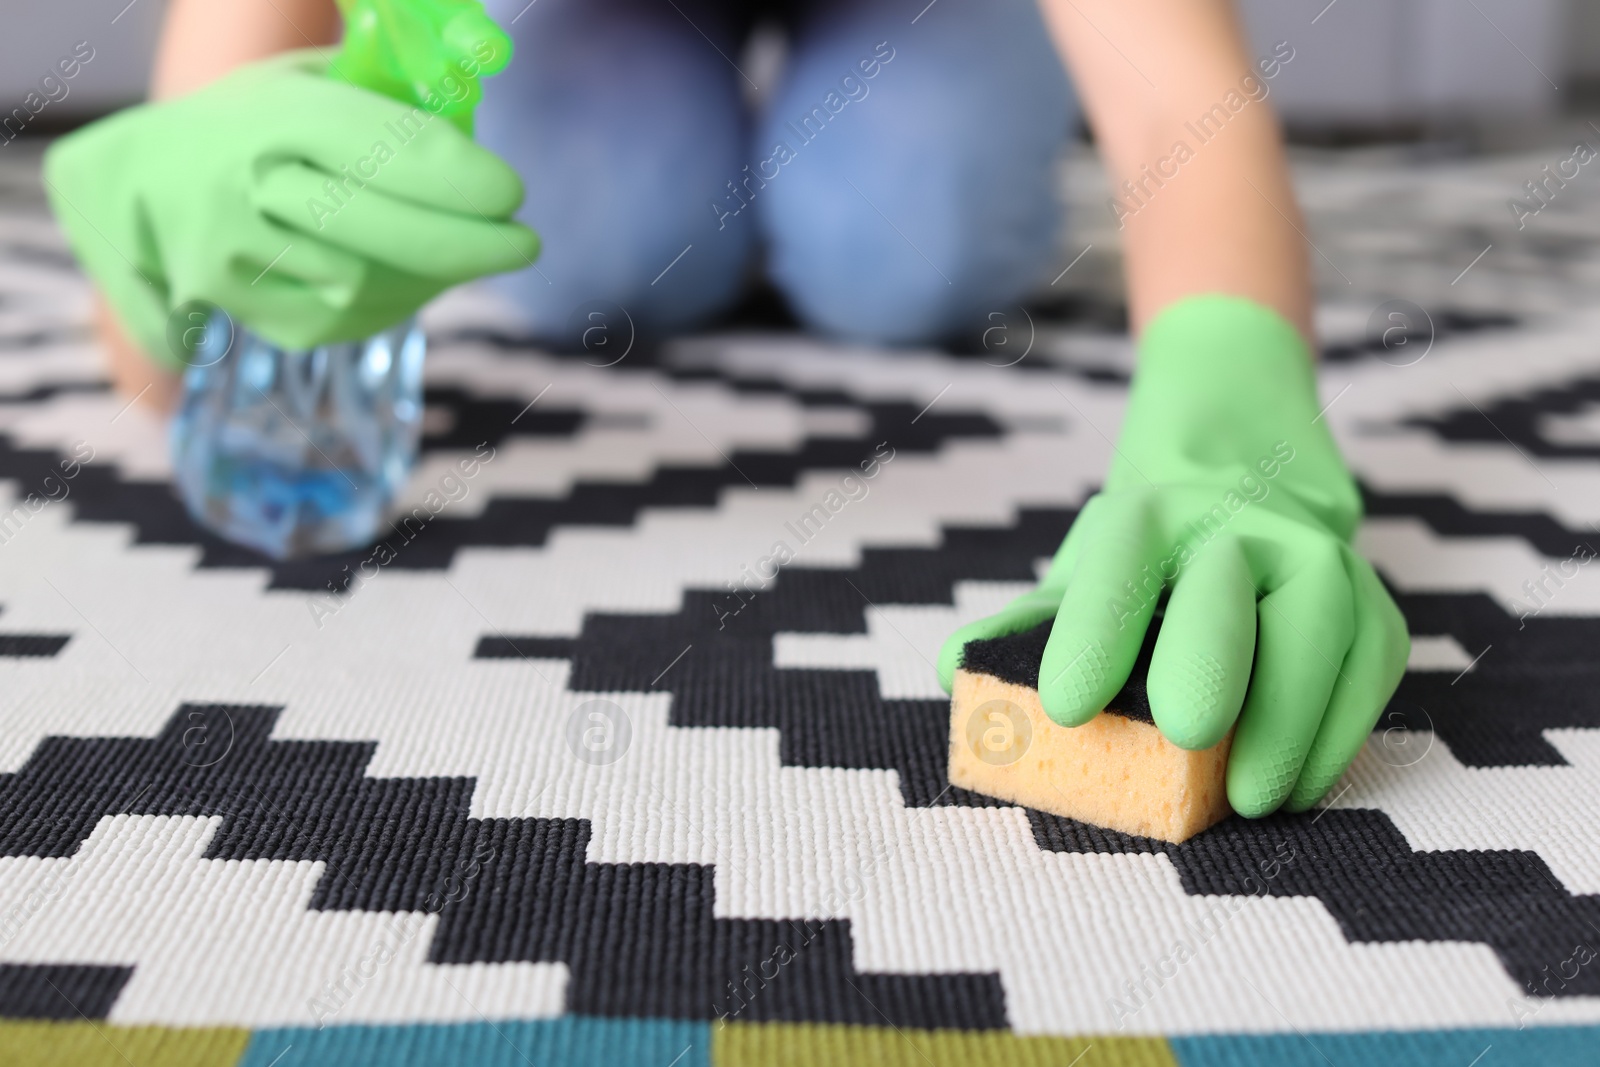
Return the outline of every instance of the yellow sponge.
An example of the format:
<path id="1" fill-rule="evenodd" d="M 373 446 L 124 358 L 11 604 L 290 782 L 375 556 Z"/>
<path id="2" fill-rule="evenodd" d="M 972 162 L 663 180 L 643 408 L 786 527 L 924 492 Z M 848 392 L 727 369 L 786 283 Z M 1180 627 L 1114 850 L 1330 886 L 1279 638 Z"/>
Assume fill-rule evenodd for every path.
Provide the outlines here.
<path id="1" fill-rule="evenodd" d="M 1050 628 L 1049 623 L 1025 633 L 969 643 L 953 682 L 948 779 L 956 786 L 1029 807 L 1135 835 L 1181 842 L 1231 814 L 1226 794 L 1225 773 L 1232 733 L 1210 749 L 1189 752 L 1169 742 L 1152 722 L 1144 686 L 1156 627 L 1152 627 L 1129 682 L 1104 712 L 1080 728 L 1059 727 L 1045 715 L 1037 693 L 1038 666 Z"/>

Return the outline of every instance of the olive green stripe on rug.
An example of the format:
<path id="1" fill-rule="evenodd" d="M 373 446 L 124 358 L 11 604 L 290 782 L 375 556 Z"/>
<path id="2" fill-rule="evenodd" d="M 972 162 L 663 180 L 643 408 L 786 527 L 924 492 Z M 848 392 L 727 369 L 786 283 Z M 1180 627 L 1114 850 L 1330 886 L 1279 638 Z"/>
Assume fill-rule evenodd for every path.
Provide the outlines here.
<path id="1" fill-rule="evenodd" d="M 0 1062 L 28 1067 L 127 1067 L 130 1063 L 138 1067 L 235 1067 L 250 1039 L 250 1031 L 236 1028 L 176 1028 L 153 1026 L 120 1026 L 99 1022 L 75 1022 L 0 1020 Z"/>
<path id="2" fill-rule="evenodd" d="M 922 1030 L 822 1024 L 734 1023 L 711 1027 L 712 1067 L 784 1067 L 821 1064 L 837 1067 L 1035 1067 L 1177 1067 L 1166 1039 L 1129 1037 L 1021 1037 L 1007 1031 Z"/>

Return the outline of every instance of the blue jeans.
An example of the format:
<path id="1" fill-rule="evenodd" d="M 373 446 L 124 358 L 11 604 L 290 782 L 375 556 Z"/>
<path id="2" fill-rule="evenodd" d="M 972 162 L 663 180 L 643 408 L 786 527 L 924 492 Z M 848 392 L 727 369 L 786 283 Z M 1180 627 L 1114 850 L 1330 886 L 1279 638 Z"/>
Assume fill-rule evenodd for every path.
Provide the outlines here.
<path id="1" fill-rule="evenodd" d="M 762 251 L 767 273 L 808 326 L 836 336 L 885 343 L 917 343 L 981 329 L 987 313 L 1002 309 L 1036 286 L 1054 258 L 1060 217 L 1054 164 L 1076 114 L 1076 102 L 1033 0 L 800 0 L 786 21 L 789 44 L 784 69 L 760 116 L 749 113 L 746 74 L 736 68 L 751 18 L 746 0 L 490 0 L 490 10 L 516 39 L 511 68 L 487 83 L 478 123 L 480 141 L 516 166 L 528 188 L 520 218 L 540 232 L 545 247 L 536 267 L 498 279 L 544 337 L 571 335 L 575 312 L 598 301 L 618 305 L 645 331 L 665 334 L 701 323 L 739 298 Z"/>

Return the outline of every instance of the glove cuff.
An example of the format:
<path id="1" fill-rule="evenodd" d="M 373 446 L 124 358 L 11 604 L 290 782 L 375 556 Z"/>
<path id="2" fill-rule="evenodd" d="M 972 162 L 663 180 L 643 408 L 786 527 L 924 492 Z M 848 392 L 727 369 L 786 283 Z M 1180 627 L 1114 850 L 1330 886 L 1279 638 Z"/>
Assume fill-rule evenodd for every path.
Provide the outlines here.
<path id="1" fill-rule="evenodd" d="M 1296 328 L 1274 310 L 1244 298 L 1210 294 L 1186 298 L 1169 306 L 1147 325 L 1139 344 L 1139 362 L 1119 443 L 1106 484 L 1107 490 L 1140 488 L 1144 485 L 1230 483 L 1242 476 L 1263 477 L 1268 470 L 1333 532 L 1348 539 L 1360 517 L 1360 497 L 1322 418 L 1310 350 Z"/>

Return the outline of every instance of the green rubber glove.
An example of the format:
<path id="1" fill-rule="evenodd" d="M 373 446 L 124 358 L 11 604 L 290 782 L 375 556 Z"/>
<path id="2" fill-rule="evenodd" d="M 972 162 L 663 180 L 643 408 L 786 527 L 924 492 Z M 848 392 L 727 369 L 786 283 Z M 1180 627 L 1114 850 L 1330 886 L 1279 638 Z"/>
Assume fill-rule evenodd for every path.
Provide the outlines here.
<path id="1" fill-rule="evenodd" d="M 1148 691 L 1154 721 L 1171 742 L 1190 750 L 1213 746 L 1238 722 L 1227 772 L 1228 798 L 1237 813 L 1256 818 L 1280 808 L 1307 810 L 1328 791 L 1360 750 L 1405 669 L 1410 645 L 1404 619 L 1372 569 L 1349 545 L 1360 516 L 1360 497 L 1320 416 L 1309 351 L 1297 331 L 1279 315 L 1253 302 L 1221 295 L 1181 300 L 1158 316 L 1145 330 L 1122 433 L 1103 491 L 1090 500 L 1065 538 L 1041 586 L 993 616 L 959 629 L 942 647 L 937 668 L 947 690 L 967 641 L 1025 630 L 1055 619 L 1040 669 L 1040 701 L 1053 722 L 1079 726 L 1097 714 L 1126 682 L 1164 589 L 1170 592 L 1149 672 Z"/>
<path id="2" fill-rule="evenodd" d="M 44 178 L 53 207 L 78 257 L 139 344 L 157 361 L 178 368 L 181 349 L 167 341 L 167 319 L 172 310 L 194 299 L 212 302 L 276 344 L 295 349 L 364 337 L 402 320 L 444 289 L 477 276 L 525 267 L 539 250 L 537 236 L 510 219 L 524 193 L 516 172 L 446 119 L 327 77 L 316 54 L 297 51 L 249 65 L 188 96 L 127 109 L 56 141 L 45 157 Z"/>

